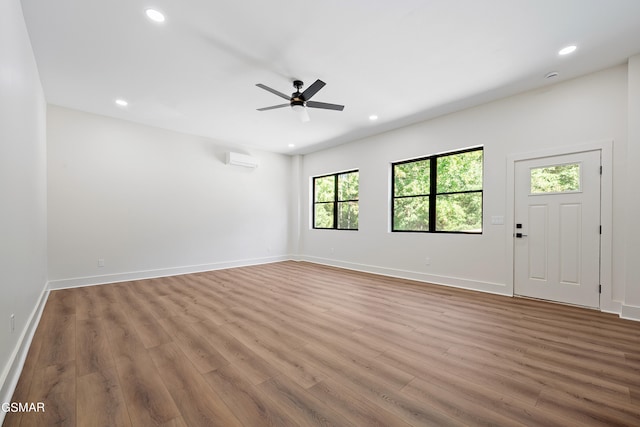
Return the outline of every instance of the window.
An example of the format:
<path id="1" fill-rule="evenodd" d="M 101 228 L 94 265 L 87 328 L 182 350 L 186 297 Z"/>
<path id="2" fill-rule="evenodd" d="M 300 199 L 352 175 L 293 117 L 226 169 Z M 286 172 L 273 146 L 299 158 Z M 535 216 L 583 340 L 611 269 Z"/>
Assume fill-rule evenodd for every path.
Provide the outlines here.
<path id="1" fill-rule="evenodd" d="M 313 177 L 313 228 L 324 229 L 357 230 L 359 209 L 358 205 L 359 189 L 359 171 L 349 171 L 347 172 L 339 173 L 317 177 Z"/>
<path id="2" fill-rule="evenodd" d="M 483 147 L 468 150 L 437 155 L 414 160 L 400 162 L 392 164 L 392 231 L 482 233 L 483 159 Z"/>
<path id="3" fill-rule="evenodd" d="M 535 194 L 575 192 L 580 192 L 580 163 L 532 168 L 530 172 L 530 193 Z"/>

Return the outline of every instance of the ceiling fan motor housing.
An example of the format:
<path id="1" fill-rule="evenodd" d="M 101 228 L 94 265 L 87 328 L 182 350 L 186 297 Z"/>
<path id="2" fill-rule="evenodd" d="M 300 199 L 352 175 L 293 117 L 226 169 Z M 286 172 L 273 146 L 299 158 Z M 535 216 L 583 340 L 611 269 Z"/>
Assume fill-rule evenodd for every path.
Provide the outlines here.
<path id="1" fill-rule="evenodd" d="M 304 106 L 304 102 L 305 100 L 300 91 L 304 84 L 303 82 L 299 80 L 295 80 L 293 83 L 294 88 L 296 88 L 296 92 L 292 93 L 291 98 L 291 107 L 298 106 L 298 105 L 303 106 Z"/>

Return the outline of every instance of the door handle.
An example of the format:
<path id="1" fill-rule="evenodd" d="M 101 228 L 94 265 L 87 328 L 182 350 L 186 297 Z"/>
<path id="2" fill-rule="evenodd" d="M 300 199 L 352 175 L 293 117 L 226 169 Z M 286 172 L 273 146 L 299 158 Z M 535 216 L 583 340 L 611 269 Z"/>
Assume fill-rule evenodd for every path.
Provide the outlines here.
<path id="1" fill-rule="evenodd" d="M 521 233 L 515 233 L 515 237 L 517 238 L 521 238 L 529 236 L 528 235 Z"/>

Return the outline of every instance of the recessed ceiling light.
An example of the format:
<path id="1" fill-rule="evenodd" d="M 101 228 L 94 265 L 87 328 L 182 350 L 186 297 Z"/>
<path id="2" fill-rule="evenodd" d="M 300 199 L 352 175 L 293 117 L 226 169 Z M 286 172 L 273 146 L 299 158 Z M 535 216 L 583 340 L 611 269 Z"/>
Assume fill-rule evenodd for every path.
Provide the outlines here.
<path id="1" fill-rule="evenodd" d="M 145 12 L 148 18 L 153 21 L 156 22 L 161 23 L 165 21 L 165 17 L 164 14 L 154 9 L 146 9 Z"/>
<path id="2" fill-rule="evenodd" d="M 115 103 L 120 106 L 125 107 L 129 104 L 128 103 L 126 100 L 122 99 L 118 99 L 114 101 L 116 102 Z"/>
<path id="3" fill-rule="evenodd" d="M 376 115 L 370 115 L 369 118 L 370 121 L 374 121 L 378 120 L 378 116 Z"/>
<path id="4" fill-rule="evenodd" d="M 567 55 L 573 53 L 577 48 L 577 46 L 575 45 L 570 45 L 561 49 L 558 53 L 560 55 Z"/>
<path id="5" fill-rule="evenodd" d="M 289 144 L 288 145 L 289 148 L 294 148 L 295 146 L 295 144 L 291 143 Z"/>

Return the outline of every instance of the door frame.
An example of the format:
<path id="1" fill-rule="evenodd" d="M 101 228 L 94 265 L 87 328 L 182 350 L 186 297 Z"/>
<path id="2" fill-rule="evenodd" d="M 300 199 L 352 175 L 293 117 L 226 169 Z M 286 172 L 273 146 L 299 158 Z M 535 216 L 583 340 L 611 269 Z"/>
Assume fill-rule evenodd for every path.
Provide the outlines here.
<path id="1" fill-rule="evenodd" d="M 601 150 L 601 161 L 602 169 L 600 199 L 602 232 L 600 242 L 600 283 L 602 287 L 600 298 L 600 310 L 606 312 L 619 313 L 621 309 L 621 302 L 613 301 L 612 274 L 612 258 L 613 186 L 613 140 L 605 140 L 554 148 L 530 152 L 514 153 L 507 156 L 506 175 L 506 219 L 505 223 L 506 255 L 506 265 L 511 274 L 507 276 L 507 285 L 513 297 L 515 280 L 514 234 L 515 226 L 515 162 L 555 156 L 578 153 Z"/>

